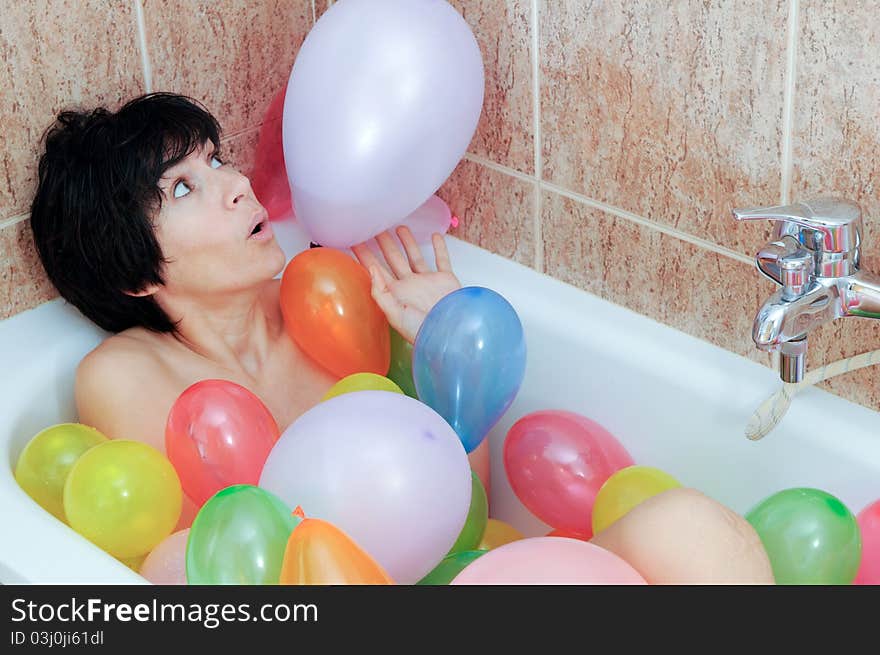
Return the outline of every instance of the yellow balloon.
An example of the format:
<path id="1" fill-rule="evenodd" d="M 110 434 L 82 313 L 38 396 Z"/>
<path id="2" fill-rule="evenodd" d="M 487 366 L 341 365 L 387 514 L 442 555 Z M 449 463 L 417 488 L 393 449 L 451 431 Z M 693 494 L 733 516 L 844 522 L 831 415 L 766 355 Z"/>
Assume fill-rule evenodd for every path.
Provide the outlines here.
<path id="1" fill-rule="evenodd" d="M 477 547 L 477 550 L 490 550 L 514 541 L 523 539 L 524 535 L 507 523 L 493 518 L 489 518 L 481 540 Z"/>
<path id="2" fill-rule="evenodd" d="M 388 391 L 402 394 L 404 393 L 398 385 L 388 378 L 374 373 L 366 372 L 361 372 L 349 375 L 338 381 L 322 398 L 322 402 L 331 398 L 351 392 L 370 390 L 375 390 Z"/>
<path id="3" fill-rule="evenodd" d="M 38 504 L 62 521 L 66 521 L 63 506 L 63 489 L 70 470 L 82 454 L 94 446 L 107 441 L 107 437 L 92 427 L 77 423 L 63 423 L 46 428 L 33 437 L 27 444 L 19 457 L 15 470 L 15 478 L 20 487 Z"/>
<path id="4" fill-rule="evenodd" d="M 117 558 L 118 560 L 136 573 L 139 573 L 142 565 L 149 553 L 146 553 L 141 555 L 130 558 Z"/>
<path id="5" fill-rule="evenodd" d="M 177 473 L 167 458 L 156 449 L 143 443 L 129 440 L 110 440 L 85 452 L 71 469 L 64 488 L 63 500 L 65 513 L 72 528 L 115 557 L 121 559 L 129 559 L 148 553 L 173 531 L 181 512 L 182 502 L 182 489 Z"/>
<path id="6" fill-rule="evenodd" d="M 608 478 L 597 493 L 592 512 L 592 527 L 594 535 L 599 533 L 645 500 L 664 491 L 682 486 L 676 479 L 661 470 L 649 466 L 635 465 L 621 469 Z"/>

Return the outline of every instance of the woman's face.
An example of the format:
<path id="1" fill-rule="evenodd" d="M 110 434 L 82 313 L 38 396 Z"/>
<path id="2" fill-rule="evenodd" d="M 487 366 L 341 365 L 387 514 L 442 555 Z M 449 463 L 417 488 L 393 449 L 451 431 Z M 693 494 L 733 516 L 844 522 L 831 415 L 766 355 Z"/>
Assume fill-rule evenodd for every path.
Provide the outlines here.
<path id="1" fill-rule="evenodd" d="M 275 239 L 266 211 L 255 197 L 248 178 L 214 156 L 214 144 L 208 143 L 165 172 L 158 184 L 164 199 L 157 221 L 156 234 L 167 262 L 163 268 L 165 293 L 187 296 L 211 295 L 245 289 L 271 279 L 283 269 L 286 261 L 285 255 Z"/>

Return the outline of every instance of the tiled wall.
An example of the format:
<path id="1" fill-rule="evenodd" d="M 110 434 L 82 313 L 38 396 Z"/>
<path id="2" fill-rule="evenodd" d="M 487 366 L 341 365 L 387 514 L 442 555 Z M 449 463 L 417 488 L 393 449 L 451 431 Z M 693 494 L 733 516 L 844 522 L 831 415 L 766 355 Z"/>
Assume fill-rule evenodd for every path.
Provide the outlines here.
<path id="1" fill-rule="evenodd" d="M 880 85 L 880 36 L 875 28 L 880 0 L 756 0 L 746 3 L 693 0 L 451 0 L 473 28 L 483 52 L 487 83 L 483 116 L 467 155 L 439 193 L 464 220 L 457 236 L 767 365 L 770 359 L 755 349 L 750 336 L 753 313 L 773 288 L 754 270 L 753 255 L 770 234 L 770 224 L 734 224 L 729 212 L 732 206 L 775 204 L 814 195 L 839 194 L 861 202 L 865 215 L 865 267 L 880 272 L 880 203 L 877 199 Z M 220 117 L 234 162 L 246 169 L 252 159 L 264 108 L 284 83 L 302 38 L 332 0 L 175 0 L 58 0 L 24 3 L 0 0 L 0 158 L 0 319 L 53 297 L 30 245 L 25 211 L 34 187 L 35 144 L 54 113 L 68 104 L 116 103 L 145 90 L 173 90 L 199 97 Z M 822 330 L 811 340 L 809 366 L 880 347 L 879 322 L 848 318 Z M 827 387 L 853 400 L 880 410 L 880 372 L 868 369 L 836 378 Z"/>
<path id="2" fill-rule="evenodd" d="M 880 27 L 877 0 L 756 0 L 749 2 L 686 0 L 454 0 L 481 42 L 487 76 L 485 111 L 467 157 L 439 193 L 464 220 L 457 234 L 484 247 L 768 366 L 771 359 L 755 349 L 750 332 L 755 311 L 775 287 L 762 279 L 753 264 L 753 256 L 770 235 L 771 223 L 735 224 L 731 207 L 781 203 L 817 195 L 840 195 L 861 202 L 865 227 L 863 266 L 880 274 Z M 811 367 L 880 347 L 880 321 L 850 318 L 821 329 L 811 340 L 807 365 Z M 835 378 L 825 388 L 880 410 L 880 371 L 875 367 Z"/>

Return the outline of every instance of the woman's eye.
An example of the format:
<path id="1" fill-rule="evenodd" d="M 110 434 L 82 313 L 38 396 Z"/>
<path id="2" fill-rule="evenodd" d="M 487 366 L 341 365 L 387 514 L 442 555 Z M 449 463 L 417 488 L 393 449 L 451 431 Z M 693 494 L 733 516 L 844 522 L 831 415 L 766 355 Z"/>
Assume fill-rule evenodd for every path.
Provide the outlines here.
<path id="1" fill-rule="evenodd" d="M 211 167 L 216 169 L 220 167 L 224 163 L 217 156 L 213 156 L 210 163 Z"/>
<path id="2" fill-rule="evenodd" d="M 188 194 L 191 190 L 190 186 L 184 181 L 179 181 L 175 186 L 173 190 L 173 194 L 174 198 L 179 198 L 183 197 Z"/>

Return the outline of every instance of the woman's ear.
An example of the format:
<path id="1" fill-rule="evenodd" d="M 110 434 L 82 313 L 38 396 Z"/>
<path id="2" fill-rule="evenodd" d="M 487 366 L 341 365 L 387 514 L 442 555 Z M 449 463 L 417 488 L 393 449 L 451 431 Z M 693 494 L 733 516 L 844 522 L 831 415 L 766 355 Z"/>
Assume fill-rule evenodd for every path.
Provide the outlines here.
<path id="1" fill-rule="evenodd" d="M 127 295 L 134 297 L 144 297 L 153 295 L 159 290 L 159 285 L 152 284 L 147 286 L 143 289 L 138 291 L 129 291 L 123 292 Z"/>

